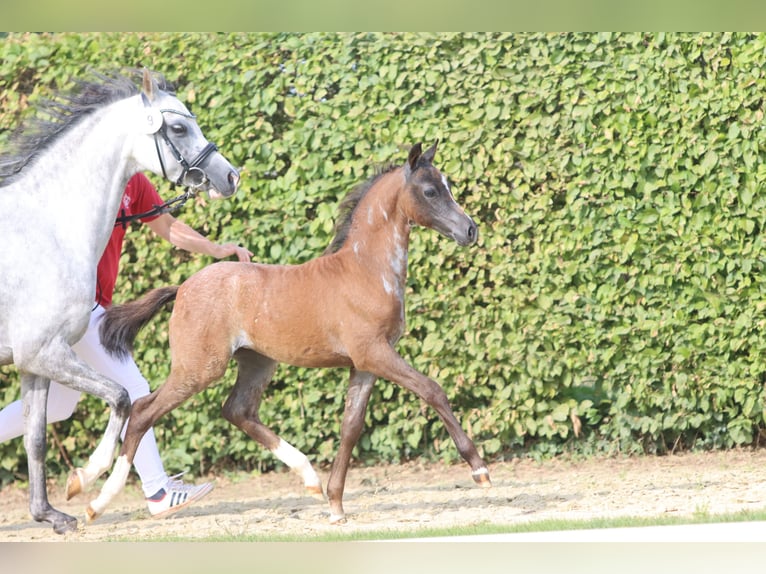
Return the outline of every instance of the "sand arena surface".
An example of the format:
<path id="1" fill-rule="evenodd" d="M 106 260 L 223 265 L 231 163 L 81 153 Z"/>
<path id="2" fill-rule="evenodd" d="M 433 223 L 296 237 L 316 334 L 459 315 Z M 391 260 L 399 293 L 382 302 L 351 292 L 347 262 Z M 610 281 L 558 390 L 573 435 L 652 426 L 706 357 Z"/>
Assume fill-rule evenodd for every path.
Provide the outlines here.
<path id="1" fill-rule="evenodd" d="M 741 450 L 671 456 L 573 461 L 558 459 L 541 463 L 525 460 L 489 465 L 493 487 L 485 490 L 474 486 L 467 464 L 408 464 L 350 468 L 344 501 L 348 523 L 338 526 L 328 524 L 329 506 L 304 494 L 301 478 L 288 472 L 272 472 L 261 475 L 245 474 L 213 478 L 217 487 L 205 498 L 168 519 L 151 519 L 138 486 L 130 484 L 103 516 L 88 525 L 84 521 L 86 503 L 95 492 L 86 493 L 66 503 L 62 484 L 51 484 L 49 494 L 52 505 L 79 518 L 80 530 L 64 536 L 55 535 L 49 525 L 35 523 L 28 514 L 27 489 L 15 484 L 0 491 L 0 542 L 61 541 L 156 540 L 178 537 L 191 541 L 211 536 L 286 535 L 310 538 L 328 532 L 359 532 L 386 529 L 401 531 L 485 523 L 516 524 L 552 518 L 565 519 L 628 516 L 689 516 L 766 508 L 766 450 Z M 326 470 L 318 474 L 326 482 Z"/>

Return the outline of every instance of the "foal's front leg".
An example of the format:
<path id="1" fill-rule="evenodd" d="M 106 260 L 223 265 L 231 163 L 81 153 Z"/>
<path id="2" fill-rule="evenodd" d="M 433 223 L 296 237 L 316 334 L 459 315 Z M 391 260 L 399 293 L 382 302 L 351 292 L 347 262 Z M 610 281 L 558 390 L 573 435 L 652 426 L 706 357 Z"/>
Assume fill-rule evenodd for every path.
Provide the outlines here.
<path id="1" fill-rule="evenodd" d="M 367 372 L 351 369 L 349 389 L 345 402 L 344 413 L 341 429 L 341 438 L 339 450 L 333 463 L 328 481 L 327 491 L 330 507 L 330 522 L 334 524 L 340 524 L 346 521 L 342 502 L 347 472 L 353 449 L 357 443 L 363 428 L 366 408 L 377 376 Z"/>
<path id="2" fill-rule="evenodd" d="M 381 378 L 389 380 L 413 392 L 430 406 L 437 411 L 461 456 L 471 466 L 473 480 L 482 487 L 490 487 L 491 483 L 487 466 L 479 454 L 473 442 L 467 435 L 455 416 L 449 404 L 446 394 L 439 384 L 411 367 L 387 342 L 370 347 L 365 354 L 364 361 L 365 369 L 374 373 Z"/>

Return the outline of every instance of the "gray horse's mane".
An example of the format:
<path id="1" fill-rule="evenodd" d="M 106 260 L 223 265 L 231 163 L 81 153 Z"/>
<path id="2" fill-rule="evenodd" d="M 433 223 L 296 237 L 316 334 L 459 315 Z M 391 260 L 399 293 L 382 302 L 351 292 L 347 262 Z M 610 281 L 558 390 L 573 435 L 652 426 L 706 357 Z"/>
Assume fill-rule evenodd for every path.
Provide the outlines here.
<path id="1" fill-rule="evenodd" d="M 330 244 L 326 249 L 324 253 L 329 254 L 337 252 L 344 244 L 347 238 L 357 206 L 365 196 L 383 175 L 392 171 L 399 166 L 393 164 L 381 168 L 368 180 L 358 185 L 350 191 L 338 205 L 336 221 L 334 228 L 334 237 Z"/>
<path id="2" fill-rule="evenodd" d="M 138 94 L 140 82 L 135 79 L 141 77 L 136 69 L 121 73 L 102 74 L 91 71 L 92 79 L 78 79 L 74 81 L 74 86 L 70 91 L 56 93 L 52 97 L 41 100 L 35 107 L 35 116 L 21 126 L 11 137 L 8 150 L 0 150 L 0 188 L 8 185 L 15 180 L 17 175 L 42 152 L 48 148 L 63 134 L 84 117 L 112 103 Z M 161 89 L 169 91 L 166 80 L 161 75 L 153 74 Z"/>

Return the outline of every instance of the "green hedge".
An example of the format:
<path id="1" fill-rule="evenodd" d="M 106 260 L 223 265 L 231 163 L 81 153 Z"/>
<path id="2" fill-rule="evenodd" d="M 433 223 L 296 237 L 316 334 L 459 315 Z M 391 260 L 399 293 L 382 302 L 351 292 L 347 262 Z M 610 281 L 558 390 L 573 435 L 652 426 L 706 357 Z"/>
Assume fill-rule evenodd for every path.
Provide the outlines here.
<path id="1" fill-rule="evenodd" d="M 412 142 L 442 139 L 436 161 L 453 182 L 459 202 L 480 224 L 480 245 L 463 250 L 430 230 L 413 233 L 407 299 L 408 330 L 398 348 L 413 365 L 442 383 L 461 421 L 490 461 L 518 453 L 649 453 L 755 444 L 764 428 L 764 309 L 766 305 L 765 252 L 761 233 L 765 224 L 764 35 L 558 34 L 90 34 L 82 35 L 9 35 L 0 46 L 0 146 L 36 99 L 90 68 L 146 66 L 166 74 L 198 117 L 203 130 L 243 172 L 241 191 L 229 201 L 188 205 L 180 216 L 217 241 L 238 241 L 252 249 L 258 261 L 297 263 L 318 255 L 329 242 L 338 199 L 382 164 L 403 161 Z M 223 420 L 218 412 L 234 376 L 230 372 L 224 381 L 160 421 L 156 431 L 169 469 L 268 469 L 274 458 Z M 336 449 L 347 373 L 281 367 L 262 407 L 262 419 L 320 464 L 331 460 Z M 454 460 L 458 456 L 436 414 L 389 382 L 378 383 L 356 457 L 363 461 L 393 461 L 416 456 Z M 174 251 L 139 228 L 130 234 L 115 300 L 132 299 L 152 287 L 179 282 L 210 260 Z M 107 417 L 99 400 L 86 398 L 73 419 L 55 426 L 65 452 L 77 462 L 91 451 Z M 168 374 L 165 322 L 154 321 L 137 346 L 137 361 L 154 387 Z M 0 445 L 0 479 L 7 480 L 24 465 L 21 440 Z M 19 395 L 14 370 L 4 368 L 0 375 L 13 381 L 0 392 L 5 404 Z M 51 448 L 51 467 L 63 465 L 62 449 Z"/>

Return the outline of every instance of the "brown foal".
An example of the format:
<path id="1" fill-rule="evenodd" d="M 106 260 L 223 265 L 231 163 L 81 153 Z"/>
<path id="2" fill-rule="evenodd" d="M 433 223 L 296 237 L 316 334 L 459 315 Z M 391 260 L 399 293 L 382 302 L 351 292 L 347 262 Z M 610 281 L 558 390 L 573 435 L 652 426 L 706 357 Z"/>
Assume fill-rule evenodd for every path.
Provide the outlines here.
<path id="1" fill-rule="evenodd" d="M 437 383 L 414 369 L 393 348 L 405 329 L 404 303 L 409 235 L 412 225 L 429 227 L 465 246 L 477 242 L 477 226 L 456 203 L 445 177 L 432 164 L 437 144 L 422 154 L 420 143 L 411 148 L 406 164 L 382 172 L 352 192 L 340 205 L 343 216 L 336 226 L 336 237 L 324 255 L 300 265 L 271 265 L 235 262 L 216 262 L 193 275 L 179 287 L 157 288 L 136 301 L 111 308 L 104 317 L 101 334 L 104 345 L 115 353 L 127 353 L 139 329 L 165 304 L 176 299 L 169 325 L 172 367 L 167 381 L 154 392 L 134 403 L 121 453 L 131 464 L 140 439 L 156 420 L 222 377 L 232 356 L 238 364 L 238 377 L 222 412 L 225 417 L 303 476 L 306 487 L 315 495 L 322 496 L 321 482 L 306 457 L 261 422 L 258 414 L 261 397 L 279 362 L 304 367 L 350 367 L 349 391 L 345 403 L 339 450 L 332 466 L 327 486 L 331 523 L 346 521 L 342 501 L 346 475 L 353 449 L 361 434 L 366 407 L 376 378 L 384 378 L 410 390 L 436 410 L 478 485 L 491 486 L 487 467 L 450 408 L 445 392 Z M 91 519 L 101 513 L 110 499 L 124 484 L 125 477 L 115 476 L 106 482 L 99 498 L 87 509 Z"/>

